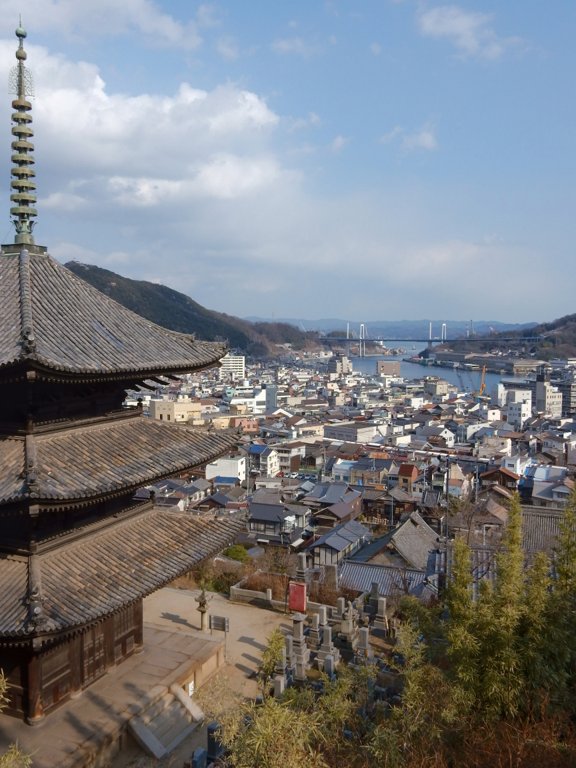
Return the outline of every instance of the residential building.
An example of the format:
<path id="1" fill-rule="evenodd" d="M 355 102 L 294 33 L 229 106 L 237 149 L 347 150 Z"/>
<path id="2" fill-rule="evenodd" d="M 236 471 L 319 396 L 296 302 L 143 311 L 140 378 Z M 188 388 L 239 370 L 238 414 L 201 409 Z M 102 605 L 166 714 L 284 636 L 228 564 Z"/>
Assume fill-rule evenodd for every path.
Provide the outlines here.
<path id="1" fill-rule="evenodd" d="M 214 461 L 207 464 L 205 470 L 205 477 L 207 481 L 217 477 L 232 478 L 239 482 L 244 482 L 247 477 L 247 457 L 238 455 L 236 456 L 221 457 Z"/>
<path id="2" fill-rule="evenodd" d="M 245 380 L 245 356 L 241 355 L 234 355 L 230 353 L 224 356 L 220 362 L 219 377 L 220 381 L 231 381 L 233 382 Z"/>
<path id="3" fill-rule="evenodd" d="M 190 422 L 198 424 L 201 420 L 202 407 L 200 401 L 194 400 L 187 398 L 178 398 L 177 400 L 161 399 L 162 400 L 151 399 L 149 405 L 149 414 L 151 418 L 162 421 L 181 422 L 185 423 Z"/>

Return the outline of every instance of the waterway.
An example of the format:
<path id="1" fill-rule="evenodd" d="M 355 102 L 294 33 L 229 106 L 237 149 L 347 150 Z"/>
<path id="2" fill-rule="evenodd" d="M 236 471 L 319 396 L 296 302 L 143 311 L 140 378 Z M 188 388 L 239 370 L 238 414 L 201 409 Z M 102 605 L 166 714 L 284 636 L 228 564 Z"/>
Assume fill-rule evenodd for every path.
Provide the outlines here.
<path id="1" fill-rule="evenodd" d="M 376 375 L 377 367 L 377 361 L 382 360 L 389 361 L 400 360 L 400 372 L 402 377 L 409 380 L 422 378 L 426 376 L 436 376 L 458 387 L 460 391 L 474 392 L 479 390 L 481 378 L 481 370 L 469 371 L 465 369 L 458 369 L 436 366 L 426 366 L 406 361 L 401 356 L 379 355 L 371 355 L 363 357 L 349 357 L 354 370 L 369 375 Z M 485 373 L 485 391 L 490 396 L 503 376 L 496 373 Z"/>

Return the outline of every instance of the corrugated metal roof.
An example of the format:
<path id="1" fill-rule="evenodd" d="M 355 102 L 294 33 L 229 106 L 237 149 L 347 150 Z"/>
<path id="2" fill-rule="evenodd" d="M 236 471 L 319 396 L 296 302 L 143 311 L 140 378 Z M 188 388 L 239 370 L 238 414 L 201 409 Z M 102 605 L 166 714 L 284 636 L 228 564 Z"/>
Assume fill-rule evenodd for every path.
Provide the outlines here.
<path id="1" fill-rule="evenodd" d="M 426 575 L 424 571 L 413 569 L 362 563 L 346 560 L 339 568 L 339 580 L 340 586 L 356 590 L 360 592 L 370 592 L 373 583 L 378 584 L 378 592 L 380 596 L 392 597 L 413 592 L 426 581 Z"/>

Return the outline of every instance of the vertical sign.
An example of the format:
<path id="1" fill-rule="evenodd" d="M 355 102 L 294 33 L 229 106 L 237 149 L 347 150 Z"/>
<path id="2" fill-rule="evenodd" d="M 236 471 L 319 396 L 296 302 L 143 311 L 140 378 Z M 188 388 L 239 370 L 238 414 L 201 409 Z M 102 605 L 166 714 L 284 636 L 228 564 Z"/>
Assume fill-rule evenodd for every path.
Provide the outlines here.
<path id="1" fill-rule="evenodd" d="M 307 605 L 307 588 L 305 583 L 297 582 L 289 582 L 289 607 L 290 611 L 305 613 Z"/>

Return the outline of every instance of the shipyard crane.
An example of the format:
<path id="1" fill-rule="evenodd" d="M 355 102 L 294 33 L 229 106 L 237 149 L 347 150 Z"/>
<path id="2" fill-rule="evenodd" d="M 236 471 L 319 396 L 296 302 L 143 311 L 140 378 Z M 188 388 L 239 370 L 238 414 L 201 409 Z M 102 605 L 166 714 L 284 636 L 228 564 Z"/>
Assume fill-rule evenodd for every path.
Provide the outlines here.
<path id="1" fill-rule="evenodd" d="M 478 391 L 474 393 L 477 402 L 480 402 L 485 392 L 486 388 L 486 365 L 483 365 L 481 373 L 480 383 Z"/>

